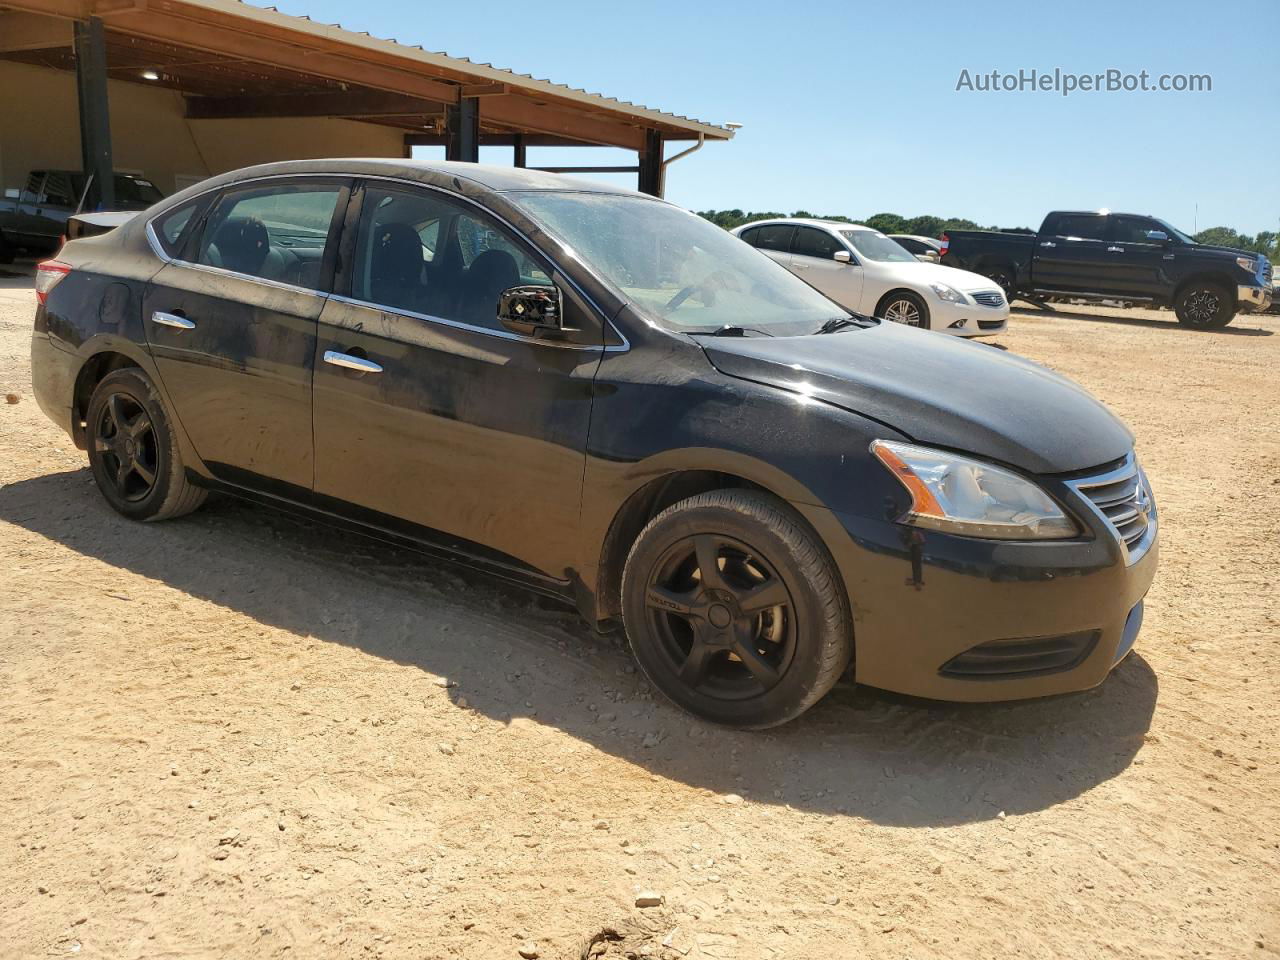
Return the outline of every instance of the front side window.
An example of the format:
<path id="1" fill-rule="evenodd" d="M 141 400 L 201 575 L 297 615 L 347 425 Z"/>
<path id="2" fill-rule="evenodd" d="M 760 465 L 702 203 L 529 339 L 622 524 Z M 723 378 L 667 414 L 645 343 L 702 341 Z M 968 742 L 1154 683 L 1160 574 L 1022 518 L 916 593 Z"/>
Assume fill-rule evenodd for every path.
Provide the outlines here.
<path id="1" fill-rule="evenodd" d="M 883 262 L 915 262 L 915 257 L 895 241 L 880 233 L 865 229 L 863 230 L 841 230 L 842 234 L 850 243 L 860 256 L 868 260 Z"/>
<path id="2" fill-rule="evenodd" d="M 772 259 L 762 255 L 719 227 L 687 211 L 658 200 L 626 194 L 583 192 L 533 191 L 507 195 L 550 234 L 558 238 L 647 319 L 673 332 L 711 333 L 729 325 L 776 335 L 811 333 L 826 320 L 849 314 Z M 761 226 L 761 250 L 766 232 L 780 228 Z M 787 235 L 795 228 L 784 226 Z"/>
<path id="3" fill-rule="evenodd" d="M 1144 244 L 1154 243 L 1147 235 L 1148 231 L 1161 230 L 1160 226 L 1150 219 L 1136 217 L 1118 216 L 1113 218 L 1113 232 L 1112 239 L 1117 242 Z"/>
<path id="4" fill-rule="evenodd" d="M 810 227 L 798 227 L 793 243 L 792 250 L 793 254 L 828 260 L 832 259 L 835 252 L 844 248 L 838 240 L 825 231 Z"/>
<path id="5" fill-rule="evenodd" d="M 551 279 L 541 265 L 491 220 L 471 208 L 432 191 L 370 186 L 366 188 L 357 236 L 351 288 L 352 298 L 400 311 L 431 316 L 496 330 L 501 329 L 497 316 L 500 294 L 508 288 L 521 285 L 551 285 Z"/>
<path id="6" fill-rule="evenodd" d="M 197 259 L 199 263 L 255 277 L 313 289 L 320 287 L 322 261 L 331 221 L 341 190 L 339 185 L 331 183 L 296 183 L 231 190 L 220 198 L 209 217 L 201 241 Z"/>

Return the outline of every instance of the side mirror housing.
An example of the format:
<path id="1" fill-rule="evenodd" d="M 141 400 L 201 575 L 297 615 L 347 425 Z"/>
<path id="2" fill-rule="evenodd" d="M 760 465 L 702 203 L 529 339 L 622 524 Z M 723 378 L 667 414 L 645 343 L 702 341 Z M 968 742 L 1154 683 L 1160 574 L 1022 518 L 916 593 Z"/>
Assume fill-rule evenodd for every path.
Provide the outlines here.
<path id="1" fill-rule="evenodd" d="M 838 250 L 833 253 L 833 260 L 843 263 L 850 263 L 852 259 L 851 254 L 846 250 Z"/>
<path id="2" fill-rule="evenodd" d="M 539 337 L 558 337 L 564 334 L 562 300 L 559 289 L 552 285 L 521 285 L 506 289 L 500 295 L 498 307 L 498 319 L 506 330 L 526 336 Z"/>
<path id="3" fill-rule="evenodd" d="M 1150 230 L 1145 233 L 1148 241 L 1158 244 L 1167 244 L 1171 241 L 1166 231 L 1156 230 Z"/>

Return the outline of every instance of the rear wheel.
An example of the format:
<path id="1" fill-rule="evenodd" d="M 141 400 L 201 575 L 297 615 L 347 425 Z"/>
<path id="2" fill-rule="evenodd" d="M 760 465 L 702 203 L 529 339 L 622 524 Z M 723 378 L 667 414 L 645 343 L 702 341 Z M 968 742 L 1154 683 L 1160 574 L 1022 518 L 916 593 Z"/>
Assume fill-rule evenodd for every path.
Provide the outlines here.
<path id="1" fill-rule="evenodd" d="M 1178 292 L 1174 306 L 1177 319 L 1185 325 L 1200 329 L 1216 329 L 1226 326 L 1234 317 L 1236 304 L 1231 292 L 1225 286 L 1209 281 L 1197 281 L 1189 284 Z"/>
<path id="2" fill-rule="evenodd" d="M 851 659 L 853 644 L 850 616 L 832 564 L 824 547 L 789 508 L 769 496 L 752 491 L 724 490 L 695 496 L 674 505 L 654 518 L 638 536 L 623 571 L 623 617 L 634 656 L 650 680 L 676 704 L 708 721 L 745 728 L 763 728 L 781 724 L 803 713 L 829 691 Z"/>
<path id="3" fill-rule="evenodd" d="M 876 316 L 894 322 L 926 330 L 930 328 L 930 317 L 928 307 L 920 296 L 910 291 L 901 290 L 892 292 L 883 298 L 876 310 Z"/>
<path id="4" fill-rule="evenodd" d="M 12 263 L 16 255 L 16 251 L 9 243 L 0 231 L 0 264 L 8 264 Z"/>
<path id="5" fill-rule="evenodd" d="M 97 385 L 89 401 L 86 419 L 90 466 L 99 489 L 112 508 L 130 519 L 147 521 L 168 519 L 193 511 L 205 500 L 206 492 L 188 482 L 172 425 L 156 388 L 143 371 L 134 367 L 112 371 Z"/>

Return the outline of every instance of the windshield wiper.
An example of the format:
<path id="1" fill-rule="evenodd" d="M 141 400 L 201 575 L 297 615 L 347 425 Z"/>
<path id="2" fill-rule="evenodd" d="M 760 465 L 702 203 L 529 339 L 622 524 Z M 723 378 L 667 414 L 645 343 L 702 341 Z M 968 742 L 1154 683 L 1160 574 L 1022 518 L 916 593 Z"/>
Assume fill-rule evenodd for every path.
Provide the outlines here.
<path id="1" fill-rule="evenodd" d="M 697 336 L 736 337 L 745 337 L 748 333 L 752 333 L 768 337 L 775 336 L 762 329 L 727 324 L 717 329 L 709 331 L 690 331 L 691 335 Z"/>
<path id="2" fill-rule="evenodd" d="M 864 327 L 875 324 L 873 319 L 859 314 L 852 314 L 851 316 L 839 317 L 834 317 L 824 322 L 814 333 L 817 335 L 833 333 L 850 326 Z"/>

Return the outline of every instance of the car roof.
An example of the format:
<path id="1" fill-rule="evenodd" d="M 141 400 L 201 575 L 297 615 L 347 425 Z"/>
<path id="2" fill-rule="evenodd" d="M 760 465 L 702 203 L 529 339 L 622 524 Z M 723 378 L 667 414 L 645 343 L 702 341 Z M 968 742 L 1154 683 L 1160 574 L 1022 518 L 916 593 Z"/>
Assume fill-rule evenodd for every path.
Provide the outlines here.
<path id="1" fill-rule="evenodd" d="M 458 180 L 467 181 L 496 192 L 531 190 L 577 191 L 601 193 L 632 194 L 637 192 L 603 183 L 572 178 L 558 174 L 515 167 L 451 161 L 428 161 L 400 158 L 366 158 L 338 158 L 286 161 L 241 168 L 203 182 L 205 188 L 216 184 L 260 177 L 296 174 L 380 175 L 439 185 Z"/>
<path id="2" fill-rule="evenodd" d="M 829 229 L 846 229 L 863 230 L 871 232 L 878 232 L 871 228 L 861 224 L 813 218 L 784 217 L 748 222 L 737 229 L 744 229 L 763 225 L 782 224 L 805 225 L 821 227 Z"/>
<path id="3" fill-rule="evenodd" d="M 941 242 L 936 239 L 922 235 L 900 234 L 887 234 L 890 238 L 897 239 L 910 239 L 938 246 Z"/>

